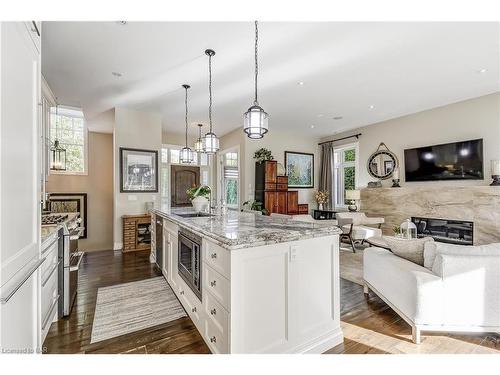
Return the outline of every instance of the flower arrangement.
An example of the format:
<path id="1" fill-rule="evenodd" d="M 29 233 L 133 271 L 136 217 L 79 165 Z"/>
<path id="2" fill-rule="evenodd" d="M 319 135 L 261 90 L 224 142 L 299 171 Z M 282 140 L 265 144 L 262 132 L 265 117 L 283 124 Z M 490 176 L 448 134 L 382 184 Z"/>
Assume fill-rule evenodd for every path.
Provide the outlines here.
<path id="1" fill-rule="evenodd" d="M 258 163 L 262 163 L 264 161 L 269 160 L 273 160 L 274 158 L 272 155 L 271 151 L 266 149 L 267 148 L 262 148 L 254 152 L 254 158 Z"/>
<path id="2" fill-rule="evenodd" d="M 204 185 L 202 186 L 197 186 L 199 187 L 194 186 L 188 189 L 187 190 L 186 192 L 190 200 L 192 200 L 197 197 L 203 197 L 208 198 L 211 192 L 211 190 L 209 186 Z"/>
<path id="3" fill-rule="evenodd" d="M 316 191 L 314 195 L 315 199 L 318 204 L 323 204 L 327 203 L 329 198 L 328 195 L 328 191 Z"/>

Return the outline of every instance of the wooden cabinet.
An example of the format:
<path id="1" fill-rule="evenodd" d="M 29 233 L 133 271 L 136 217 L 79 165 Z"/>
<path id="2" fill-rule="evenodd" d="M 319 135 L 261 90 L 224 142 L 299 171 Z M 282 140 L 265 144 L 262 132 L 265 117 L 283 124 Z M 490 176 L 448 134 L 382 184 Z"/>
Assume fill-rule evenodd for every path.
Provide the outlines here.
<path id="1" fill-rule="evenodd" d="M 291 215 L 295 215 L 299 213 L 298 196 L 298 191 L 287 191 L 287 213 Z"/>
<path id="2" fill-rule="evenodd" d="M 123 225 L 123 252 L 146 250 L 151 249 L 151 226 L 152 228 L 151 217 L 148 213 L 143 215 L 125 215 L 122 217 Z"/>
<path id="3" fill-rule="evenodd" d="M 255 201 L 264 203 L 264 207 L 270 215 L 272 213 L 289 214 L 298 214 L 298 191 L 288 191 L 288 176 L 277 176 L 277 162 L 273 160 L 260 163 L 256 163 L 255 184 Z"/>
<path id="4" fill-rule="evenodd" d="M 298 204 L 298 213 L 301 214 L 309 214 L 309 211 L 308 204 Z"/>

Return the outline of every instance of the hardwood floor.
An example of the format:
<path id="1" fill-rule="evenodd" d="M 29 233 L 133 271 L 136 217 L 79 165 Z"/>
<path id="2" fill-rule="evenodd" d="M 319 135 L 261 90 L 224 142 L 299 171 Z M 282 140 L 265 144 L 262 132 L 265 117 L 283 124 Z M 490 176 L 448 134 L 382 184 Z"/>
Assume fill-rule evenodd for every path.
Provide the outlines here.
<path id="1" fill-rule="evenodd" d="M 70 316 L 53 323 L 44 344 L 48 353 L 124 353 L 135 354 L 158 353 L 210 353 L 208 348 L 189 317 L 93 344 L 90 344 L 90 339 L 98 288 L 157 276 L 161 274 L 155 266 L 149 263 L 149 251 L 124 254 L 120 252 L 102 251 L 87 254 L 80 271 L 77 299 Z M 379 298 L 372 293 L 366 298 L 360 285 L 341 279 L 341 315 L 344 343 L 327 351 L 327 353 L 380 353 L 493 353 L 500 354 L 500 336 L 492 334 L 471 335 L 422 334 L 422 344 L 416 345 L 411 342 L 411 329 L 402 319 Z"/>
<path id="2" fill-rule="evenodd" d="M 143 251 L 123 254 L 119 252 L 109 251 L 87 253 L 80 269 L 77 297 L 71 315 L 52 324 L 44 344 L 47 353 L 176 353 L 211 353 L 189 317 L 183 318 L 147 329 L 92 344 L 90 340 L 98 288 L 123 283 L 151 278 L 161 275 L 157 267 L 149 262 L 149 251 Z"/>

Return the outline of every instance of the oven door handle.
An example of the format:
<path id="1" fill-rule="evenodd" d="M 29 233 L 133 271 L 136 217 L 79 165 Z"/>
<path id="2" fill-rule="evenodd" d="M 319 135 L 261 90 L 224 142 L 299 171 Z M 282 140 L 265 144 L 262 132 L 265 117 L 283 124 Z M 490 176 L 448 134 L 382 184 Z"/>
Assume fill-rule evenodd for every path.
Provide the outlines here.
<path id="1" fill-rule="evenodd" d="M 70 272 L 77 271 L 78 271 L 81 263 L 85 254 L 84 252 L 78 252 L 73 254 L 76 254 L 74 255 L 79 257 L 78 263 L 74 266 L 71 266 L 69 270 Z"/>

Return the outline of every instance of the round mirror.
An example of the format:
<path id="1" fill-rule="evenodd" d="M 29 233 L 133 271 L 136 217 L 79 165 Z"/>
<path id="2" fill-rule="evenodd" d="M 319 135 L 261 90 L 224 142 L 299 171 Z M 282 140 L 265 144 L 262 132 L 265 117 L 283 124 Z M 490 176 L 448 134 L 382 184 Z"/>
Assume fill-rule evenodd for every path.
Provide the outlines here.
<path id="1" fill-rule="evenodd" d="M 380 179 L 387 179 L 391 177 L 393 173 L 394 169 L 398 167 L 398 163 L 396 155 L 387 148 L 384 143 L 381 143 L 376 151 L 369 157 L 367 166 L 369 174 L 373 177 Z M 383 146 L 386 149 L 382 149 Z"/>

